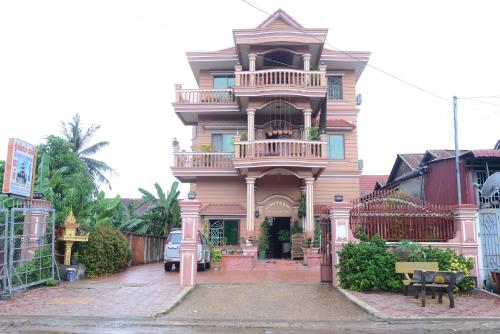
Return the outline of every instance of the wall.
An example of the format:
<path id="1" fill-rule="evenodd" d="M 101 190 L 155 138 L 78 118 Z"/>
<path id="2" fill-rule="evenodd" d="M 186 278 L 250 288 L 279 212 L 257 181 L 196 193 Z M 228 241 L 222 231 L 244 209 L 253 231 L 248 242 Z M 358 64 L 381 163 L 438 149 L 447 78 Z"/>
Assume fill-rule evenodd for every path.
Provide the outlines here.
<path id="1" fill-rule="evenodd" d="M 146 235 L 133 233 L 123 233 L 131 250 L 132 254 L 132 265 L 145 264 L 147 263 L 163 261 L 164 245 L 166 241 L 166 237 L 159 237 L 150 235 Z"/>

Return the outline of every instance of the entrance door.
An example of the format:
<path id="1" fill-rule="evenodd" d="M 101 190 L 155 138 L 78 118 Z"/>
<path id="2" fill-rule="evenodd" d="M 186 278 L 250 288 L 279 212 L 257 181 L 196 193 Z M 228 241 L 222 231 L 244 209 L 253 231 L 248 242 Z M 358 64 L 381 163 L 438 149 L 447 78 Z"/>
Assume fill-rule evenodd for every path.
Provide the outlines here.
<path id="1" fill-rule="evenodd" d="M 272 223 L 269 224 L 269 249 L 267 253 L 267 257 L 276 259 L 285 258 L 290 258 L 290 223 L 291 217 L 273 217 Z M 288 231 L 288 241 L 280 241 L 280 235 L 284 236 L 283 235 Z M 288 250 L 287 248 L 282 246 L 288 242 Z M 282 251 L 285 250 L 285 252 Z"/>

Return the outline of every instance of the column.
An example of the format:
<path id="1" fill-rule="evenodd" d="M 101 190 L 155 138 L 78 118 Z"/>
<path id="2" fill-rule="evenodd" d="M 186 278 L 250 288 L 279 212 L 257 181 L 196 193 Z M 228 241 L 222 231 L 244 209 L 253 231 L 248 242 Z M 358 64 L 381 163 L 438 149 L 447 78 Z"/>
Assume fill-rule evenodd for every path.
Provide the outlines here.
<path id="1" fill-rule="evenodd" d="M 246 177 L 245 180 L 246 180 L 247 188 L 247 211 L 246 216 L 247 230 L 247 234 L 250 235 L 254 235 L 255 228 L 254 226 L 255 204 L 255 178 L 250 177 Z"/>
<path id="2" fill-rule="evenodd" d="M 477 229 L 478 213 L 478 206 L 474 204 L 462 204 L 454 207 L 453 209 L 454 223 L 456 234 L 455 238 L 449 242 L 457 241 L 461 243 L 461 252 L 464 256 L 472 258 L 474 263 L 474 267 L 469 274 L 478 278 L 478 283 L 480 286 L 482 281 L 481 277 L 483 273 L 479 272 L 478 245 L 478 233 Z"/>
<path id="3" fill-rule="evenodd" d="M 247 108 L 247 131 L 248 141 L 254 141 L 255 139 L 255 124 L 254 126 L 255 120 L 255 109 L 249 108 Z"/>
<path id="4" fill-rule="evenodd" d="M 320 78 L 321 82 L 320 85 L 321 87 L 325 87 L 327 86 L 326 73 L 327 65 L 323 64 L 322 63 L 319 67 L 320 73 Z"/>
<path id="5" fill-rule="evenodd" d="M 310 82 L 310 73 L 308 73 L 310 70 L 310 64 L 311 54 L 304 54 L 302 55 L 303 61 L 303 68 L 306 73 L 305 74 L 305 85 L 308 86 Z"/>
<path id="6" fill-rule="evenodd" d="M 350 240 L 353 241 L 352 233 L 349 233 L 350 212 L 352 208 L 352 204 L 348 202 L 333 202 L 330 211 L 331 233 L 331 239 L 332 269 L 332 282 L 333 286 L 338 287 L 337 272 L 336 266 L 338 263 L 337 251 L 342 249 L 343 245 Z"/>
<path id="7" fill-rule="evenodd" d="M 180 273 L 179 278 L 181 286 L 185 286 L 196 285 L 197 279 L 197 244 L 201 204 L 202 203 L 196 200 L 183 200 L 179 202 L 181 210 L 182 228 L 182 234 L 180 246 Z"/>
<path id="8" fill-rule="evenodd" d="M 314 234 L 314 212 L 313 191 L 314 179 L 313 177 L 309 177 L 305 179 L 306 189 L 306 224 L 305 232 L 308 237 L 312 237 Z"/>
<path id="9" fill-rule="evenodd" d="M 240 87 L 241 85 L 241 78 L 242 66 L 238 64 L 239 65 L 235 65 L 235 87 Z"/>
<path id="10" fill-rule="evenodd" d="M 309 139 L 309 130 L 311 127 L 311 118 L 312 110 L 310 109 L 305 109 L 303 110 L 304 116 L 304 131 L 305 131 L 304 135 L 304 139 L 307 140 Z"/>
<path id="11" fill-rule="evenodd" d="M 257 55 L 252 53 L 248 55 L 249 59 L 249 71 L 251 72 L 250 75 L 250 84 L 251 86 L 255 86 L 255 75 L 254 71 L 256 70 L 256 61 Z"/>

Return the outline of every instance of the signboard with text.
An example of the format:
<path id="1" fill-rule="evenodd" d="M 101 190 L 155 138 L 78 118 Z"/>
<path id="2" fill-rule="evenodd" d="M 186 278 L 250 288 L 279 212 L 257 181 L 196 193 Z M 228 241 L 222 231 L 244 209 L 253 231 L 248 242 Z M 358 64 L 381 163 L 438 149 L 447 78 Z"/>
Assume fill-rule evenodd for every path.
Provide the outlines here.
<path id="1" fill-rule="evenodd" d="M 33 179 L 35 152 L 35 146 L 18 139 L 10 138 L 9 141 L 7 159 L 5 168 L 2 192 L 28 198 L 31 196 L 31 192 Z"/>

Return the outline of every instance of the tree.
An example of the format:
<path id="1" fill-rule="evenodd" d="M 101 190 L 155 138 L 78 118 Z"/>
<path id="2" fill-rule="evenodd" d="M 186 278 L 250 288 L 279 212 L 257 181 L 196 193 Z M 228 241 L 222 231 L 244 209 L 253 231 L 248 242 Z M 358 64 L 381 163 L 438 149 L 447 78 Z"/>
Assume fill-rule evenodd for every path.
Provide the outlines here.
<path id="1" fill-rule="evenodd" d="M 157 182 L 155 186 L 158 198 L 143 188 L 139 188 L 139 190 L 143 195 L 143 202 L 141 205 L 148 203 L 151 205 L 143 218 L 151 224 L 161 225 L 164 226 L 164 234 L 166 235 L 170 232 L 171 228 L 179 225 L 180 219 L 180 208 L 178 202 L 178 197 L 181 192 L 177 190 L 178 186 L 178 182 L 176 181 L 172 183 L 170 191 L 166 195 L 161 187 Z"/>
<path id="2" fill-rule="evenodd" d="M 119 210 L 121 203 L 121 199 L 119 195 L 113 198 L 105 198 L 105 193 L 101 190 L 95 197 L 81 221 L 83 226 L 87 227 L 104 226 L 111 227 L 115 227 L 114 220 L 115 215 L 117 210 Z"/>
<path id="3" fill-rule="evenodd" d="M 100 128 L 102 126 L 93 124 L 85 130 L 81 121 L 79 113 L 77 113 L 72 118 L 72 122 L 61 122 L 63 134 L 67 141 L 71 143 L 73 152 L 84 162 L 87 167 L 89 173 L 95 181 L 105 184 L 111 189 L 110 181 L 106 178 L 105 174 L 112 174 L 116 172 L 104 162 L 90 157 L 98 152 L 103 148 L 109 145 L 109 141 L 102 141 L 89 146 L 88 145 L 91 139 Z"/>

